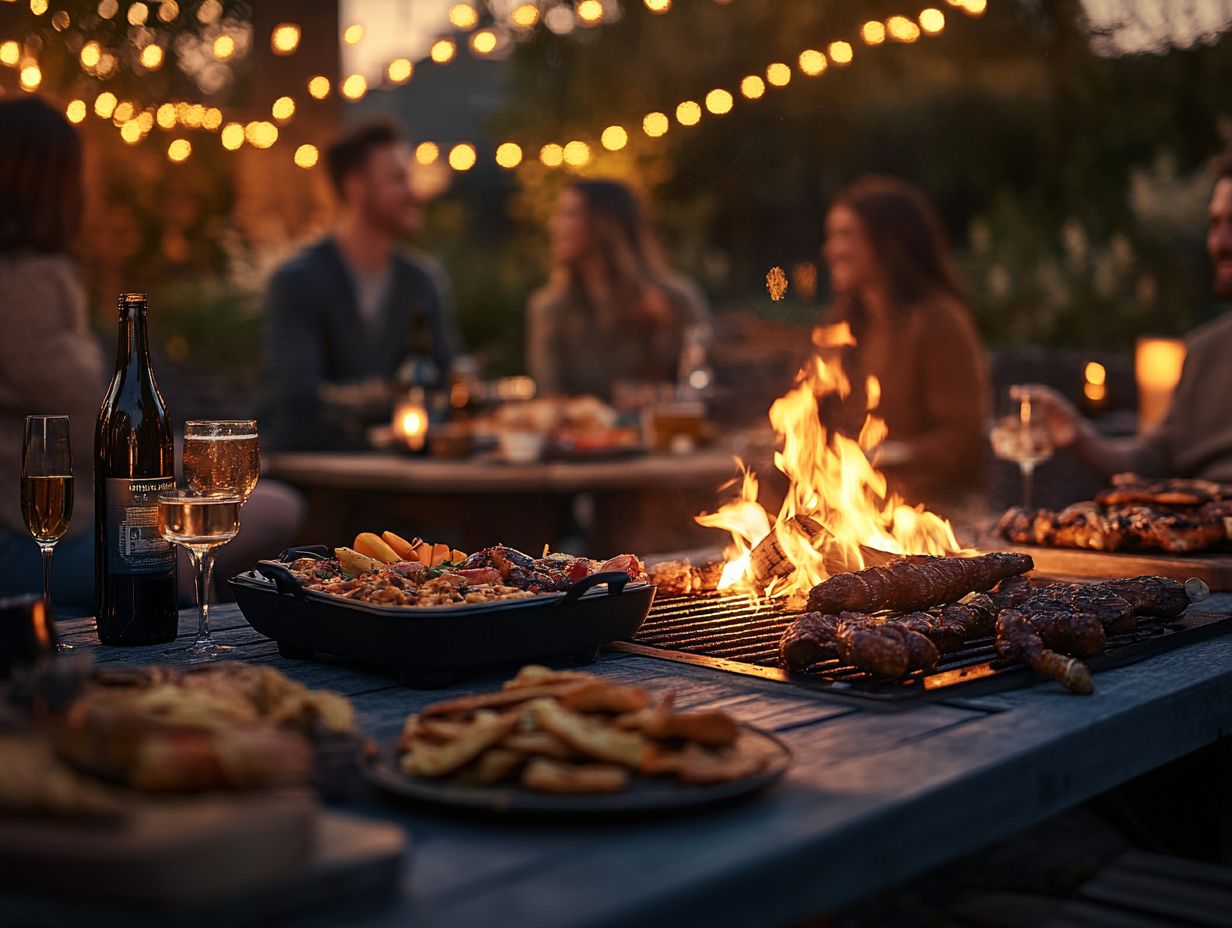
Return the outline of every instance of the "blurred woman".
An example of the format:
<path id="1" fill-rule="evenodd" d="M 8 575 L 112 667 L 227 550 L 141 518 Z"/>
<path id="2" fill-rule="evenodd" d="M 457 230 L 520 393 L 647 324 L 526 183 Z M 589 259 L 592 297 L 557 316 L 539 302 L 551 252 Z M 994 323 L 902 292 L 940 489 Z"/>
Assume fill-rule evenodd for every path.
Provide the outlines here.
<path id="1" fill-rule="evenodd" d="M 869 375 L 877 378 L 881 387 L 875 412 L 889 427 L 883 465 L 892 482 L 915 502 L 951 498 L 978 487 L 983 471 L 986 420 L 990 401 L 987 363 L 978 333 L 967 308 L 936 213 L 924 195 L 906 182 L 889 178 L 865 178 L 840 193 L 827 215 L 824 253 L 836 302 L 836 320 L 849 323 L 857 344 L 844 350 L 843 361 L 855 393 L 839 410 L 829 403 L 822 412 L 828 425 L 856 435 L 868 407 L 863 387 Z"/>
<path id="2" fill-rule="evenodd" d="M 0 594 L 41 591 L 41 575 L 38 548 L 24 527 L 19 495 L 24 419 L 29 414 L 69 414 L 76 489 L 75 511 L 69 534 L 56 546 L 53 575 L 55 604 L 86 608 L 93 600 L 92 463 L 94 429 L 103 391 L 104 363 L 100 347 L 89 331 L 85 294 L 70 250 L 80 225 L 83 205 L 82 152 L 79 137 L 63 115 L 36 97 L 0 102 L 0 237 L 0 316 L 6 328 L 0 343 Z"/>
<path id="3" fill-rule="evenodd" d="M 635 195 L 625 184 L 608 180 L 576 181 L 560 193 L 549 227 L 552 267 L 549 283 L 534 294 L 529 302 L 527 365 L 542 394 L 593 394 L 609 400 L 616 381 L 675 383 L 686 330 L 707 324 L 708 310 L 697 286 L 665 265 Z"/>
<path id="4" fill-rule="evenodd" d="M 94 603 L 93 500 L 92 466 L 95 428 L 109 368 L 98 343 L 89 330 L 86 297 L 71 250 L 81 222 L 83 208 L 82 145 L 74 129 L 59 111 L 34 96 L 0 102 L 0 305 L 4 334 L 0 341 L 0 595 L 42 591 L 41 569 L 38 548 L 24 527 L 19 494 L 24 418 L 32 414 L 69 414 L 76 490 L 71 530 L 55 547 L 52 598 L 57 612 L 89 613 Z M 244 531 L 219 554 L 216 576 L 225 577 L 290 544 L 301 520 L 303 505 L 298 493 L 277 484 L 261 483 L 244 507 Z M 181 595 L 190 599 L 192 573 L 181 561 Z"/>

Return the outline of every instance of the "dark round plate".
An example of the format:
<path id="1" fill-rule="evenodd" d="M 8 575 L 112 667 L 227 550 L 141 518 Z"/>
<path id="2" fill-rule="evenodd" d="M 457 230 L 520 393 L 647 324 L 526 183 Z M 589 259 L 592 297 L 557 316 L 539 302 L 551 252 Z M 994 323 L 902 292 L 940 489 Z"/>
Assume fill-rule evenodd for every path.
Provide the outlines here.
<path id="1" fill-rule="evenodd" d="M 752 726 L 742 725 L 741 750 L 763 753 L 767 761 L 760 774 L 741 780 L 705 786 L 688 786 L 667 778 L 634 776 L 628 788 L 618 793 L 586 794 L 553 794 L 530 791 L 515 784 L 487 787 L 459 785 L 446 780 L 434 780 L 406 775 L 398 769 L 396 749 L 386 748 L 366 769 L 366 778 L 380 789 L 406 799 L 461 811 L 544 816 L 606 815 L 671 812 L 702 808 L 743 798 L 764 789 L 782 777 L 790 765 L 792 756 L 786 744 L 774 735 Z"/>

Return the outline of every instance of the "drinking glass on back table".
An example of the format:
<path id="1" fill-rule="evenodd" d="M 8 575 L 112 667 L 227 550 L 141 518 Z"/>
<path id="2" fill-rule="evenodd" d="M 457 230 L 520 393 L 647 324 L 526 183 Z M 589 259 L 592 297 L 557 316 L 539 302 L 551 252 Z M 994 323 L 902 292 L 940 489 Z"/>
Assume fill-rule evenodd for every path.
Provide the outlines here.
<path id="1" fill-rule="evenodd" d="M 1051 434 L 1045 424 L 1036 417 L 1030 392 L 1022 387 L 1012 387 L 1002 405 L 1000 414 L 990 433 L 990 439 L 995 456 L 1003 460 L 1017 463 L 1023 479 L 1023 508 L 1032 506 L 1033 477 L 1036 466 L 1052 457 L 1054 449 Z"/>
<path id="2" fill-rule="evenodd" d="M 222 494 L 239 496 L 245 502 L 259 480 L 260 460 L 257 423 L 253 420 L 192 420 L 185 423 L 183 454 L 183 470 L 185 483 L 190 490 L 199 494 Z"/>
<path id="3" fill-rule="evenodd" d="M 72 517 L 74 484 L 68 416 L 28 416 L 26 420 L 22 458 L 21 499 L 23 518 L 28 530 L 38 544 L 42 556 L 45 611 L 50 622 L 52 615 L 52 558 L 55 545 L 68 531 Z M 72 650 L 70 645 L 60 644 L 56 647 L 61 651 Z"/>

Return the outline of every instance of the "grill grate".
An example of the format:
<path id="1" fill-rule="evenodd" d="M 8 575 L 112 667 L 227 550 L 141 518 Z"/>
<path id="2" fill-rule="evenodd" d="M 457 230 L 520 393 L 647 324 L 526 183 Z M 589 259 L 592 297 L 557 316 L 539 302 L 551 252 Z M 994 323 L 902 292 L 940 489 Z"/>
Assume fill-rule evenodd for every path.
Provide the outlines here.
<path id="1" fill-rule="evenodd" d="M 997 659 L 992 638 L 974 639 L 962 650 L 943 655 L 938 667 L 928 672 L 917 671 L 899 680 L 882 680 L 835 660 L 818 663 L 805 672 L 786 671 L 779 666 L 778 645 L 783 631 L 794 617 L 778 602 L 739 594 L 709 593 L 658 598 L 634 639 L 614 645 L 619 650 L 888 702 L 916 701 L 945 695 L 968 696 L 1026 685 L 1038 679 L 1026 666 Z M 1137 634 L 1113 636 L 1106 651 L 1085 662 L 1094 671 L 1125 665 L 1173 648 L 1232 630 L 1231 616 L 1190 612 L 1170 623 L 1149 623 L 1142 619 Z"/>

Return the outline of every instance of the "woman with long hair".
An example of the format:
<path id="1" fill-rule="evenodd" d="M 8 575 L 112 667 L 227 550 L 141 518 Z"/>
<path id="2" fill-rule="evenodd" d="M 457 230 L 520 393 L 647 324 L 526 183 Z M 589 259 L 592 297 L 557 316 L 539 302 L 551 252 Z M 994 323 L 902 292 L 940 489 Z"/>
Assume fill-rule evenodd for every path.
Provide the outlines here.
<path id="1" fill-rule="evenodd" d="M 843 360 L 854 393 L 838 410 L 829 405 L 822 412 L 831 426 L 856 433 L 870 404 L 863 389 L 870 375 L 880 382 L 880 396 L 873 412 L 885 421 L 895 453 L 885 469 L 893 482 L 918 500 L 953 497 L 977 486 L 982 476 L 985 444 L 984 432 L 990 400 L 987 361 L 935 211 L 921 191 L 898 179 L 871 177 L 856 182 L 838 195 L 827 214 L 824 254 L 835 299 L 835 321 L 847 321 L 857 344 L 845 350 Z"/>
<path id="2" fill-rule="evenodd" d="M 593 394 L 609 400 L 616 381 L 675 382 L 686 329 L 706 324 L 709 313 L 696 285 L 667 267 L 635 196 L 625 184 L 609 180 L 577 180 L 560 193 L 549 227 L 552 266 L 549 282 L 532 296 L 529 305 L 527 363 L 541 394 Z"/>

